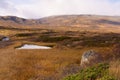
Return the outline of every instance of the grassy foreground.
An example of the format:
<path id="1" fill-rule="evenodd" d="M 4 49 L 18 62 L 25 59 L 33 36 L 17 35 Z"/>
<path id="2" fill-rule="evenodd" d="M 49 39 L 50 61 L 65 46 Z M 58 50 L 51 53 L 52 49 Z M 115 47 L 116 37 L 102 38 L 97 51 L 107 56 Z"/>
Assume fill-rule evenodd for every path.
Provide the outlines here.
<path id="1" fill-rule="evenodd" d="M 91 49 L 101 53 L 105 60 L 111 60 L 111 56 L 114 56 L 114 53 L 110 53 L 112 49 L 113 44 L 119 43 L 119 39 L 120 39 L 119 34 L 115 33 L 107 33 L 103 34 L 99 33 L 81 32 L 60 32 L 48 30 L 36 31 L 38 30 L 25 30 L 21 31 L 15 30 L 0 30 L 1 34 L 2 35 L 9 36 L 11 39 L 12 44 L 9 45 L 4 47 L 5 48 L 0 48 L 0 80 L 59 80 L 63 79 L 68 80 L 97 80 L 96 78 L 79 79 L 73 78 L 73 79 L 66 77 L 70 74 L 72 78 L 74 75 L 78 74 L 79 76 L 83 74 L 79 73 L 81 70 L 80 65 L 81 55 L 86 51 Z M 119 80 L 120 68 L 119 60 L 117 61 L 115 60 L 107 64 L 110 66 L 104 71 L 112 77 L 106 79 L 107 75 L 104 75 L 105 77 L 98 79 L 99 80 Z M 54 46 L 53 49 L 49 50 L 20 50 L 14 49 L 26 43 L 32 44 L 45 45 Z M 96 67 L 91 68 L 88 69 L 88 73 L 84 76 L 88 76 L 94 74 L 98 74 L 99 73 L 99 69 L 97 73 L 96 73 L 97 69 Z M 103 70 L 104 70 L 104 65 L 102 66 Z M 84 74 L 84 69 L 83 72 Z M 91 71 L 94 70 L 96 71 Z M 101 73 L 103 76 L 102 72 Z"/>
<path id="2" fill-rule="evenodd" d="M 9 48 L 5 48 L 7 49 L 1 49 L 0 56 L 1 54 L 0 59 L 0 78 L 2 80 L 27 80 L 31 79 L 32 80 L 37 80 L 33 78 L 36 78 L 42 80 L 58 80 L 65 76 L 66 75 L 71 74 L 69 73 L 74 73 L 78 72 L 80 63 L 80 59 L 83 52 L 87 50 L 89 50 L 89 48 L 79 50 L 75 49 L 69 49 L 61 50 L 57 49 L 47 50 L 16 50 Z M 94 48 L 95 50 L 100 51 L 103 49 L 101 48 Z M 104 48 L 103 52 L 105 50 Z"/>

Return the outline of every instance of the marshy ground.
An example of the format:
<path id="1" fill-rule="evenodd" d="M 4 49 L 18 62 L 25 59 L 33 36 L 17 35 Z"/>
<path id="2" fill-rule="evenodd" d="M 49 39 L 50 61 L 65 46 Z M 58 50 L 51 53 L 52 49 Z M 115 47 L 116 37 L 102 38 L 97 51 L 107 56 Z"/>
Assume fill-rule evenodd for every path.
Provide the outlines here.
<path id="1" fill-rule="evenodd" d="M 8 36 L 10 39 L 10 41 L 4 42 L 0 42 L 0 80 L 59 80 L 68 75 L 69 74 L 75 73 L 79 71 L 80 69 L 80 62 L 82 53 L 88 50 L 94 50 L 100 53 L 101 53 L 104 58 L 104 60 L 108 61 L 113 58 L 111 57 L 115 54 L 110 52 L 112 52 L 113 45 L 120 43 L 120 34 L 118 33 L 101 33 L 85 31 L 81 32 L 77 31 L 59 31 L 43 29 L 39 30 L 32 30 L 26 29 L 22 30 L 16 29 L 0 29 L 0 31 L 1 35 Z M 33 44 L 52 47 L 52 49 L 48 50 L 18 50 L 15 48 L 25 44 Z M 115 71 L 114 68 L 114 66 L 112 66 L 111 73 Z M 120 72 L 119 72 L 115 74 L 118 75 Z M 120 70 L 120 68 L 117 69 Z"/>

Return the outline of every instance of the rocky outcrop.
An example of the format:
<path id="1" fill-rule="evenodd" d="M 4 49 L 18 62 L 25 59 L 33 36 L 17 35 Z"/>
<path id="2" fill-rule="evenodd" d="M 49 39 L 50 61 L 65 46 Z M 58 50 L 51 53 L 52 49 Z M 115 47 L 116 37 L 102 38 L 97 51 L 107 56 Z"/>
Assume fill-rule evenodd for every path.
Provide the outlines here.
<path id="1" fill-rule="evenodd" d="M 102 62 L 102 56 L 98 53 L 92 50 L 86 52 L 84 52 L 82 56 L 81 62 L 80 66 L 81 64 L 81 67 L 86 67 L 94 65 L 98 63 Z"/>

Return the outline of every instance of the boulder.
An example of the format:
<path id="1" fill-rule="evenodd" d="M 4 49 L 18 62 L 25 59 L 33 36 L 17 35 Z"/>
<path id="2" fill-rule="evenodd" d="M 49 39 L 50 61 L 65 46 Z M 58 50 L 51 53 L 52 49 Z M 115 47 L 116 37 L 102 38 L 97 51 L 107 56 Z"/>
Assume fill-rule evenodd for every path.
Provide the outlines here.
<path id="1" fill-rule="evenodd" d="M 9 41 L 11 39 L 8 37 L 6 37 L 2 35 L 0 35 L 0 41 Z"/>
<path id="2" fill-rule="evenodd" d="M 85 67 L 92 66 L 98 63 L 101 63 L 102 61 L 102 56 L 98 53 L 92 50 L 90 50 L 88 51 L 83 53 L 80 65 L 82 66 L 80 67 Z"/>
<path id="3" fill-rule="evenodd" d="M 10 40 L 9 37 L 4 37 L 3 36 L 2 41 L 9 41 Z"/>

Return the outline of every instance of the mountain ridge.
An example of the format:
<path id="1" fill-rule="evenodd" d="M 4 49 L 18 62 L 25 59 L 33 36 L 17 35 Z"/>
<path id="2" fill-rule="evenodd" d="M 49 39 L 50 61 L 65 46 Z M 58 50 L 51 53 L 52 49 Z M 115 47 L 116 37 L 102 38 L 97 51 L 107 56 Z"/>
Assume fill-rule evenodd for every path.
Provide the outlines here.
<path id="1" fill-rule="evenodd" d="M 44 18 L 34 19 L 27 19 L 19 17 L 13 16 L 0 16 L 0 26 L 9 26 L 14 27 L 21 28 L 22 25 L 25 29 L 26 27 L 26 26 L 30 28 L 37 28 L 35 27 L 40 28 L 52 28 L 50 29 L 55 28 L 53 29 L 57 28 L 55 29 L 60 28 L 65 28 L 63 29 L 73 28 L 75 29 L 76 27 L 76 30 L 79 29 L 77 30 L 81 29 L 94 30 L 98 30 L 102 28 L 103 30 L 103 28 L 109 30 L 109 29 L 113 30 L 111 29 L 116 29 L 120 28 L 120 17 L 118 16 L 109 16 L 93 15 L 58 15 L 58 16 L 42 17 Z"/>
<path id="2" fill-rule="evenodd" d="M 68 20 L 66 19 L 70 20 L 68 19 L 77 20 L 78 18 L 81 19 L 79 18 L 84 18 L 90 20 L 92 20 L 96 18 L 96 19 L 99 18 L 97 19 L 102 19 L 103 21 L 101 22 L 106 23 L 108 18 L 109 21 L 109 19 L 114 20 L 115 20 L 115 21 L 119 19 L 120 21 L 120 16 L 109 16 L 95 15 L 59 15 L 55 16 L 50 16 L 36 19 L 28 19 L 20 17 L 14 16 L 0 16 L 0 20 L 8 21 L 12 21 L 16 23 L 23 24 L 24 23 L 25 24 L 29 22 L 32 24 L 32 23 L 35 24 L 33 23 L 43 24 L 46 22 L 43 22 L 51 19 L 52 20 L 58 20 L 65 19 Z"/>

